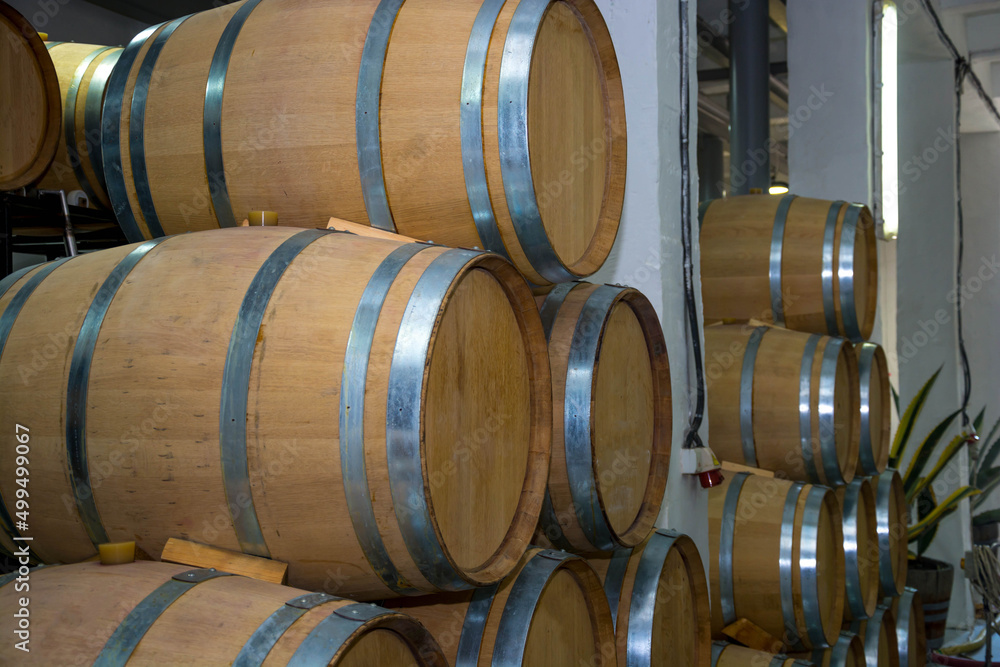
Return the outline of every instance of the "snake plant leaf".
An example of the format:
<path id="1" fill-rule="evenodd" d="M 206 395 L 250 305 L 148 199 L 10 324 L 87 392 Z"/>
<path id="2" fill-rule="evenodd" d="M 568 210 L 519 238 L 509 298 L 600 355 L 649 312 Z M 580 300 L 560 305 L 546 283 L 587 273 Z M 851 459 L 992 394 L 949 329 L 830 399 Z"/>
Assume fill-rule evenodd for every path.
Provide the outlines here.
<path id="1" fill-rule="evenodd" d="M 992 440 L 996 432 L 999 425 L 1000 427 L 1000 420 L 997 422 L 984 442 L 988 443 L 985 447 L 976 467 L 976 474 L 977 480 L 984 470 L 989 469 L 995 461 L 1000 451 L 1000 439 Z M 977 481 L 977 486 L 981 486 Z"/>
<path id="2" fill-rule="evenodd" d="M 907 471 L 907 475 L 904 479 L 904 489 L 906 493 L 907 502 L 909 502 L 923 489 L 933 482 L 943 470 L 968 442 L 966 433 L 961 433 L 953 438 L 941 454 L 937 462 L 930 472 L 926 476 L 914 481 L 914 483 L 910 489 L 907 489 L 906 481 L 910 479 L 910 470 Z M 916 461 L 916 456 L 911 464 L 911 470 Z"/>
<path id="3" fill-rule="evenodd" d="M 994 423 L 994 424 L 989 433 L 985 439 L 987 442 L 993 440 L 994 436 L 997 435 L 998 430 L 1000 430 L 1000 418 Z"/>
<path id="4" fill-rule="evenodd" d="M 976 486 L 983 493 L 972 501 L 973 507 L 977 507 L 983 503 L 988 497 L 991 491 L 1000 484 L 1000 467 L 992 467 L 982 472 Z"/>
<path id="5" fill-rule="evenodd" d="M 889 467 L 897 468 L 911 434 L 928 395 L 943 367 L 942 365 L 923 385 L 900 418 L 900 422 L 890 452 Z M 898 412 L 898 394 L 897 396 L 897 414 Z"/>
<path id="6" fill-rule="evenodd" d="M 929 547 L 936 535 L 942 521 L 953 513 L 959 508 L 957 504 L 943 511 L 937 522 L 917 538 L 917 555 L 922 556 Z"/>
<path id="7" fill-rule="evenodd" d="M 938 507 L 937 498 L 931 486 L 926 486 L 917 494 L 915 503 L 918 522 L 926 517 Z M 940 522 L 928 529 L 917 538 L 917 555 L 921 557 L 933 541 L 937 533 Z"/>
<path id="8" fill-rule="evenodd" d="M 985 412 L 986 408 L 984 406 L 973 421 L 973 426 L 976 434 L 980 433 L 985 416 Z"/>
<path id="9" fill-rule="evenodd" d="M 913 489 L 918 485 L 920 475 L 944 434 L 961 411 L 957 410 L 944 418 L 926 437 L 916 450 L 903 477 L 904 490 L 908 501 L 913 497 Z M 962 445 L 966 441 L 963 434 L 960 438 Z"/>
<path id="10" fill-rule="evenodd" d="M 890 388 L 897 415 L 901 414 L 900 407 L 900 400 L 899 395 L 895 388 L 890 383 Z"/>
<path id="11" fill-rule="evenodd" d="M 951 508 L 956 507 L 963 499 L 980 493 L 980 491 L 970 486 L 965 486 L 957 490 L 949 496 L 924 518 L 914 525 L 909 528 L 908 537 L 911 543 L 942 520 L 946 514 L 950 513 Z"/>

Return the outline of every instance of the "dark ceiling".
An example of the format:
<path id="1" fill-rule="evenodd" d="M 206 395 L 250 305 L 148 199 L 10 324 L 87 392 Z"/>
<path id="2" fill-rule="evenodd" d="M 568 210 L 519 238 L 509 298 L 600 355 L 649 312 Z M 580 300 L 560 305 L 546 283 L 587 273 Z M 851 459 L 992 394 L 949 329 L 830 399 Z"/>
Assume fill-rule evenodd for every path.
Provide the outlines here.
<path id="1" fill-rule="evenodd" d="M 93 4 L 145 23 L 154 24 L 180 17 L 192 13 L 206 10 L 230 3 L 236 0 L 171 0 L 167 1 L 161 0 L 88 0 Z"/>

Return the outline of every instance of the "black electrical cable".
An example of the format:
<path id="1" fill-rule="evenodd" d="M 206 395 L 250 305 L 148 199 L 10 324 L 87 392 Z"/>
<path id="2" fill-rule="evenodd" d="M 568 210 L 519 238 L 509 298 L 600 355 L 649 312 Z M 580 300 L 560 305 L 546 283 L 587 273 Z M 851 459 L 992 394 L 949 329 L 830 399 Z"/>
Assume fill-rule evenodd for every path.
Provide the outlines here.
<path id="1" fill-rule="evenodd" d="M 681 229 L 683 252 L 683 267 L 686 311 L 690 328 L 694 358 L 696 393 L 695 404 L 688 431 L 685 437 L 685 448 L 704 447 L 699 432 L 704 417 L 705 399 L 705 376 L 702 358 L 701 329 L 699 323 L 694 281 L 694 268 L 692 232 L 691 177 L 690 154 L 690 72 L 688 51 L 690 35 L 689 0 L 679 0 L 680 22 L 679 38 L 680 60 L 680 130 L 681 194 Z"/>
<path id="2" fill-rule="evenodd" d="M 956 101 L 955 124 L 957 227 L 958 246 L 956 274 L 956 315 L 959 352 L 963 375 L 963 391 L 961 409 L 963 428 L 969 427 L 968 408 L 972 391 L 971 372 L 964 338 L 963 319 L 963 278 L 962 267 L 964 259 L 964 210 L 962 198 L 961 173 L 961 125 L 962 95 L 966 79 L 971 81 L 976 91 L 996 120 L 1000 125 L 1000 113 L 968 61 L 959 51 L 947 33 L 936 11 L 928 0 L 921 0 L 922 5 L 932 21 L 939 38 L 949 52 L 955 64 L 955 89 Z"/>
<path id="3" fill-rule="evenodd" d="M 956 197 L 957 205 L 957 228 L 958 244 L 956 274 L 956 298 L 957 332 L 960 358 L 963 374 L 963 389 L 961 409 L 963 428 L 968 428 L 969 424 L 968 410 L 972 386 L 970 366 L 965 343 L 963 324 L 963 304 L 964 300 L 963 287 L 964 237 L 964 210 L 962 198 L 961 143 L 960 129 L 961 125 L 962 97 L 965 78 L 971 70 L 966 60 L 958 60 L 955 64 L 955 85 L 956 101 L 955 124 Z"/>

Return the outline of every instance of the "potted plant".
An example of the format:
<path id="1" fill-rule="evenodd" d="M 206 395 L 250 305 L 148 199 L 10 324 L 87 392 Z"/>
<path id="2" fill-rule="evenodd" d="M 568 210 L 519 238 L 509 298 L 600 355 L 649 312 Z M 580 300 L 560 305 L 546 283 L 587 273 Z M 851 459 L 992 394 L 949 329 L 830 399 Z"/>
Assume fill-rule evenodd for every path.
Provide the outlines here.
<path id="1" fill-rule="evenodd" d="M 951 440 L 932 464 L 931 459 L 939 444 L 962 410 L 957 410 L 946 416 L 922 440 L 914 436 L 915 424 L 940 373 L 940 368 L 920 389 L 901 417 L 890 453 L 889 466 L 896 469 L 911 450 L 911 443 L 919 442 L 912 451 L 907 468 L 902 475 L 904 491 L 914 522 L 909 528 L 908 539 L 911 549 L 907 580 L 907 585 L 918 589 L 923 601 L 928 648 L 938 648 L 943 641 L 954 572 L 954 564 L 928 558 L 923 555 L 934 539 L 941 521 L 955 511 L 963 499 L 981 493 L 973 484 L 961 487 L 939 502 L 933 487 L 934 483 L 963 448 L 976 441 L 975 433 L 981 427 L 984 411 L 974 419 L 972 432 L 963 431 Z M 894 399 L 899 413 L 899 397 L 893 388 Z"/>

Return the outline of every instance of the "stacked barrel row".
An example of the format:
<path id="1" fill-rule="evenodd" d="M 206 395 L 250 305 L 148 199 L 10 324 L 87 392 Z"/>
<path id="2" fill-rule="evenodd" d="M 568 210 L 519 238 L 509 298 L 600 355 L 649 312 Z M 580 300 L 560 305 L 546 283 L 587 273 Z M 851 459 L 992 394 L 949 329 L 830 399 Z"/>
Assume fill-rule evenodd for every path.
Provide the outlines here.
<path id="1" fill-rule="evenodd" d="M 890 387 L 885 354 L 877 344 L 866 341 L 874 326 L 878 273 L 873 219 L 864 205 L 799 197 L 751 195 L 704 202 L 700 208 L 708 405 L 712 420 L 712 448 L 720 458 L 731 463 L 727 482 L 711 492 L 709 526 L 712 564 L 713 635 L 720 640 L 727 626 L 746 618 L 780 640 L 791 655 L 825 664 L 849 664 L 857 649 L 837 648 L 841 630 L 857 634 L 866 652 L 880 655 L 878 664 L 895 664 L 901 654 L 905 665 L 923 665 L 924 656 L 897 648 L 895 618 L 887 606 L 905 591 L 907 510 L 899 473 L 886 469 L 890 446 Z M 900 627 L 906 636 L 919 634 Z"/>
<path id="2" fill-rule="evenodd" d="M 92 202 L 110 206 L 133 245 L 36 266 L 0 280 L 0 381 L 19 390 L 0 395 L 0 429 L 20 434 L 31 455 L 31 511 L 28 526 L 15 521 L 14 453 L 0 464 L 0 546 L 14 554 L 30 535 L 29 563 L 54 563 L 0 582 L 0 599 L 13 607 L 20 578 L 30 579 L 40 659 L 55 663 L 82 656 L 101 664 L 218 663 L 376 665 L 710 665 L 709 594 L 701 554 L 687 535 L 653 528 L 666 490 L 672 431 L 668 348 L 652 304 L 637 289 L 579 282 L 602 266 L 616 237 L 624 193 L 626 132 L 621 77 L 607 28 L 593 0 L 382 0 L 309 2 L 246 0 L 148 28 L 122 50 L 41 41 L 23 24 L 16 29 L 41 70 L 55 69 L 63 120 L 56 159 L 71 166 L 26 179 L 41 188 L 92 190 Z M 172 537 L 287 563 L 288 589 L 207 569 L 144 562 L 104 567 L 85 562 L 102 543 L 129 540 L 157 560 Z M 254 209 L 276 211 L 280 227 L 232 229 Z M 100 141 L 92 142 L 97 97 Z"/>

